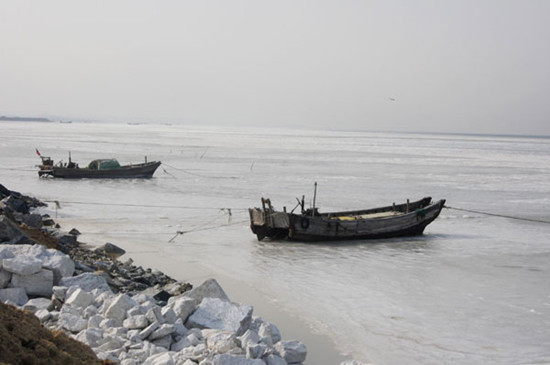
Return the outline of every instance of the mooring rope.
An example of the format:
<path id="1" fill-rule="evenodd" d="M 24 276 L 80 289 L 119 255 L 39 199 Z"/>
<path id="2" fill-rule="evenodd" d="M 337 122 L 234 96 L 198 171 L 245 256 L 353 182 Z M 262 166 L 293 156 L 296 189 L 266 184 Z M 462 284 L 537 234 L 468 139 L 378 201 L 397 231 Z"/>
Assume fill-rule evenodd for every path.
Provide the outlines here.
<path id="1" fill-rule="evenodd" d="M 201 223 L 193 228 L 183 231 L 177 231 L 175 236 L 174 236 L 167 242 L 172 242 L 178 235 L 182 235 L 186 233 L 216 229 L 223 227 L 249 222 L 246 220 L 235 222 L 231 222 L 233 215 L 232 211 L 237 211 L 241 210 L 244 211 L 249 209 L 247 208 L 216 208 L 202 207 L 180 206 L 149 205 L 131 204 L 104 203 L 82 202 L 68 201 L 48 200 L 44 200 L 44 202 L 48 202 L 55 203 L 57 213 L 57 208 L 61 208 L 60 203 L 79 204 L 89 205 L 112 206 L 138 207 L 157 208 L 167 208 L 188 209 L 192 209 L 215 210 L 223 213 L 228 216 L 228 223 L 216 226 L 201 228 L 202 227 L 213 222 L 221 217 L 218 213 L 206 222 Z M 130 233 L 137 233 L 135 232 L 127 232 Z"/>
<path id="2" fill-rule="evenodd" d="M 14 168 L 2 167 L 0 170 L 4 170 L 17 171 L 37 171 L 36 169 L 26 168 Z"/>
<path id="3" fill-rule="evenodd" d="M 42 201 L 47 202 L 55 203 L 58 208 L 61 208 L 60 203 L 67 204 L 88 205 L 107 206 L 137 207 L 144 208 L 160 208 L 183 209 L 211 210 L 245 211 L 249 208 L 229 208 L 207 207 L 185 206 L 161 205 L 132 204 L 126 203 L 113 203 L 93 202 L 71 201 L 47 200 Z"/>
<path id="4" fill-rule="evenodd" d="M 549 221 L 534 219 L 505 215 L 474 210 L 459 208 L 452 207 L 448 206 L 444 206 L 444 208 L 454 210 L 467 212 L 492 216 L 493 216 L 512 219 L 533 222 L 550 224 L 550 221 Z"/>
<path id="5" fill-rule="evenodd" d="M 163 163 L 163 165 L 171 168 L 185 173 L 191 175 L 199 177 L 217 179 L 236 179 L 239 177 L 231 176 L 210 176 L 193 173 L 188 171 L 184 169 L 179 168 Z M 163 169 L 165 172 L 169 174 L 166 170 Z"/>
<path id="6" fill-rule="evenodd" d="M 240 221 L 221 225 L 210 227 L 200 228 L 196 228 L 184 231 L 177 231 L 175 235 L 167 242 L 172 242 L 177 236 L 182 235 L 187 233 L 191 233 L 201 231 L 211 230 L 220 228 L 225 227 L 241 224 L 248 222 L 248 220 L 242 220 L 244 221 Z"/>
<path id="7" fill-rule="evenodd" d="M 172 177 L 177 179 L 177 177 L 167 171 L 162 167 L 161 167 L 164 172 Z"/>

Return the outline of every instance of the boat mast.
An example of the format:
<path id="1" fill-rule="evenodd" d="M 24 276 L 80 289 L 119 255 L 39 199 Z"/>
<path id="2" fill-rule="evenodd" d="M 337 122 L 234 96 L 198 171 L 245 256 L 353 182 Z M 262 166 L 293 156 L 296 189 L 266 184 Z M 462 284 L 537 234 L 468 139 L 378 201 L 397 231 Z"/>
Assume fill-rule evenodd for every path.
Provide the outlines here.
<path id="1" fill-rule="evenodd" d="M 315 214 L 316 195 L 317 193 L 317 182 L 315 182 L 314 185 L 314 192 L 313 203 L 312 216 L 316 215 Z"/>

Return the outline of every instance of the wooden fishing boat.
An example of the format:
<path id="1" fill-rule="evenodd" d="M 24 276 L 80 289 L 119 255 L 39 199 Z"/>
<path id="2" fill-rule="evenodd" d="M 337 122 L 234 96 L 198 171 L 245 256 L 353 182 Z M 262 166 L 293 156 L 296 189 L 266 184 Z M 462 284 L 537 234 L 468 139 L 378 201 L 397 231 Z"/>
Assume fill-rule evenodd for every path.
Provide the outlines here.
<path id="1" fill-rule="evenodd" d="M 50 177 L 71 179 L 90 178 L 151 178 L 154 173 L 161 163 L 160 161 L 147 162 L 147 159 L 142 163 L 126 165 L 120 165 L 116 159 L 100 159 L 91 161 L 87 167 L 82 168 L 72 161 L 69 154 L 69 163 L 61 163 L 55 164 L 51 158 L 40 155 L 37 149 L 37 153 L 41 158 L 42 162 L 39 166 L 38 176 L 43 177 Z"/>
<path id="2" fill-rule="evenodd" d="M 420 200 L 396 205 L 363 210 L 321 213 L 315 207 L 305 210 L 303 197 L 298 206 L 302 206 L 302 214 L 287 213 L 286 208 L 281 212 L 274 209 L 269 199 L 262 198 L 262 208 L 250 208 L 249 212 L 252 232 L 257 235 L 258 241 L 267 238 L 309 242 L 316 241 L 324 241 L 390 238 L 395 237 L 421 235 L 426 227 L 437 218 L 445 204 L 444 198 L 433 203 L 430 197 L 426 197 Z"/>

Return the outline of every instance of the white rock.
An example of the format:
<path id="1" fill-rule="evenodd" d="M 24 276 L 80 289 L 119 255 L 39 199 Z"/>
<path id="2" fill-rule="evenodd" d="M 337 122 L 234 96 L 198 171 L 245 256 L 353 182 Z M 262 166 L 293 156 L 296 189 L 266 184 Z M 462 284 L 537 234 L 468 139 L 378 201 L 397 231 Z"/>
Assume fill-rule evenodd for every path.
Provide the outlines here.
<path id="1" fill-rule="evenodd" d="M 183 322 L 181 318 L 178 318 L 174 323 L 174 325 L 176 329 L 176 334 L 180 336 L 184 336 L 188 333 L 188 329 L 183 325 Z"/>
<path id="2" fill-rule="evenodd" d="M 122 321 L 112 318 L 106 318 L 100 322 L 99 327 L 105 329 L 116 327 L 122 327 Z"/>
<path id="3" fill-rule="evenodd" d="M 149 322 L 149 323 L 158 322 L 159 324 L 163 324 L 165 322 L 161 312 L 161 308 L 160 307 L 155 305 L 155 306 L 151 308 L 147 311 L 146 316 Z"/>
<path id="4" fill-rule="evenodd" d="M 182 294 L 182 296 L 195 299 L 199 304 L 205 298 L 216 298 L 220 299 L 224 301 L 229 301 L 229 297 L 227 295 L 215 279 L 208 279 L 199 286 L 192 289 Z"/>
<path id="5" fill-rule="evenodd" d="M 161 313 L 165 323 L 174 324 L 178 319 L 178 317 L 173 309 L 169 306 L 166 306 L 161 309 Z"/>
<path id="6" fill-rule="evenodd" d="M 34 313 L 39 310 L 45 309 L 47 310 L 50 306 L 52 303 L 50 299 L 44 298 L 35 298 L 27 301 L 27 302 L 23 307 L 24 310 L 27 310 L 33 313 Z"/>
<path id="7" fill-rule="evenodd" d="M 119 336 L 109 336 L 103 339 L 107 342 L 105 342 L 101 345 L 95 349 L 95 351 L 104 352 L 115 350 L 119 349 L 124 346 L 125 342 L 125 339 Z"/>
<path id="8" fill-rule="evenodd" d="M 140 365 L 140 363 L 135 360 L 131 358 L 126 358 L 120 362 L 120 365 Z"/>
<path id="9" fill-rule="evenodd" d="M 15 254 L 9 249 L 14 245 L 4 245 L 3 243 L 1 247 L 0 245 L 0 268 L 2 267 L 2 263 L 3 259 L 15 258 Z"/>
<path id="10" fill-rule="evenodd" d="M 39 271 L 33 274 L 27 275 L 12 274 L 12 277 L 10 285 L 12 287 L 20 287 L 25 289 L 27 295 L 32 296 L 36 296 L 49 297 L 52 295 L 53 281 L 53 271 L 45 269 L 40 269 Z"/>
<path id="11" fill-rule="evenodd" d="M 51 314 L 50 313 L 47 309 L 39 309 L 34 313 L 36 317 L 40 320 L 41 323 L 43 323 L 52 318 Z"/>
<path id="12" fill-rule="evenodd" d="M 60 311 L 61 314 L 70 314 L 78 316 L 82 316 L 83 310 L 83 308 L 79 307 L 72 306 L 67 304 L 62 307 Z"/>
<path id="13" fill-rule="evenodd" d="M 0 289 L 0 301 L 5 303 L 6 302 L 14 303 L 19 306 L 23 305 L 28 301 L 28 297 L 24 288 L 7 288 L 5 289 Z"/>
<path id="14" fill-rule="evenodd" d="M 99 328 L 101 323 L 105 318 L 103 316 L 96 314 L 88 319 L 88 328 Z"/>
<path id="15" fill-rule="evenodd" d="M 129 309 L 135 306 L 140 305 L 132 299 L 132 298 L 125 294 L 119 294 L 112 302 L 106 310 L 104 314 L 106 318 L 113 318 L 122 321 L 126 318 L 126 314 Z"/>
<path id="16" fill-rule="evenodd" d="M 274 344 L 281 340 L 281 335 L 279 329 L 273 323 L 267 322 L 263 322 L 260 326 L 258 333 L 261 338 L 268 338 L 270 339 L 272 344 Z M 267 342 L 269 343 L 269 339 Z"/>
<path id="17" fill-rule="evenodd" d="M 42 261 L 34 257 L 24 255 L 20 255 L 12 258 L 3 259 L 2 268 L 6 271 L 23 276 L 29 275 L 37 273 L 41 270 L 42 266 Z"/>
<path id="18" fill-rule="evenodd" d="M 85 308 L 92 304 L 94 300 L 94 297 L 89 293 L 85 291 L 80 288 L 78 288 L 71 294 L 69 298 L 66 299 L 65 304 L 67 304 L 78 307 Z"/>
<path id="19" fill-rule="evenodd" d="M 173 343 L 171 335 L 169 335 L 153 340 L 152 343 L 156 346 L 162 347 L 168 350 L 170 349 L 172 343 Z"/>
<path id="20" fill-rule="evenodd" d="M 76 286 L 90 293 L 93 289 L 99 289 L 102 291 L 111 291 L 111 290 L 104 278 L 95 274 L 91 273 L 84 273 L 77 276 L 71 277 L 65 277 L 61 279 L 59 285 L 69 287 Z"/>
<path id="21" fill-rule="evenodd" d="M 90 305 L 84 309 L 83 314 L 83 318 L 88 319 L 98 314 L 98 310 L 93 304 Z"/>
<path id="22" fill-rule="evenodd" d="M 77 333 L 83 330 L 87 327 L 87 321 L 81 317 L 77 315 L 69 313 L 61 313 L 59 317 L 58 324 L 65 329 L 73 333 Z"/>
<path id="23" fill-rule="evenodd" d="M 138 329 L 130 329 L 129 331 L 128 329 L 127 336 L 128 340 L 135 344 L 136 343 L 141 343 L 142 341 L 140 337 L 139 336 L 140 330 Z"/>
<path id="24" fill-rule="evenodd" d="M 366 363 L 365 363 L 355 360 L 346 360 L 339 364 L 342 365 L 370 365 Z"/>
<path id="25" fill-rule="evenodd" d="M 261 317 L 253 315 L 250 326 L 250 329 L 255 330 L 253 331 L 259 332 L 260 327 L 264 322 L 264 321 Z"/>
<path id="26" fill-rule="evenodd" d="M 104 330 L 97 328 L 88 328 L 79 332 L 75 337 L 75 339 L 93 348 L 98 347 L 100 342 L 103 338 Z"/>
<path id="27" fill-rule="evenodd" d="M 105 333 L 104 337 L 109 336 L 114 337 L 119 336 L 117 337 L 122 337 L 126 338 L 128 330 L 126 328 L 120 327 L 111 327 L 106 329 L 105 328 Z"/>
<path id="28" fill-rule="evenodd" d="M 264 365 L 266 364 L 263 360 L 259 359 L 249 359 L 238 356 L 227 354 L 219 354 L 214 356 L 212 361 L 212 365 Z"/>
<path id="29" fill-rule="evenodd" d="M 128 357 L 128 353 L 125 351 L 123 351 L 118 357 L 119 361 L 121 361 L 127 358 Z M 124 350 L 127 350 L 128 342 L 125 345 Z"/>
<path id="30" fill-rule="evenodd" d="M 119 361 L 116 355 L 110 352 L 96 352 L 96 355 L 98 359 L 106 361 L 108 363 L 118 364 L 120 362 Z"/>
<path id="31" fill-rule="evenodd" d="M 183 322 L 187 321 L 190 314 L 195 310 L 198 303 L 194 298 L 179 297 L 173 301 L 170 305 L 173 309 L 177 317 L 182 319 Z"/>
<path id="32" fill-rule="evenodd" d="M 153 298 L 147 295 L 142 293 L 137 293 L 139 294 L 135 294 L 132 298 L 141 305 L 143 303 L 147 301 L 153 301 Z"/>
<path id="33" fill-rule="evenodd" d="M 52 290 L 53 294 L 52 295 L 52 299 L 56 299 L 62 302 L 64 302 L 66 297 L 66 293 L 68 289 L 68 287 L 62 286 L 53 286 Z"/>
<path id="34" fill-rule="evenodd" d="M 238 337 L 238 342 L 239 340 L 240 346 L 244 349 L 250 345 L 254 345 L 259 343 L 261 339 L 259 335 L 259 334 L 254 331 L 249 329 L 242 336 Z"/>
<path id="35" fill-rule="evenodd" d="M 307 350 L 306 345 L 296 340 L 291 340 L 289 341 L 280 341 L 276 343 L 274 347 L 281 357 L 285 359 L 289 364 L 296 363 L 300 363 L 304 361 L 307 355 Z"/>
<path id="36" fill-rule="evenodd" d="M 146 314 L 146 310 L 140 305 L 141 306 L 134 307 L 128 310 L 127 315 L 129 317 L 140 315 L 144 315 Z M 135 296 L 131 298 L 135 300 Z"/>
<path id="37" fill-rule="evenodd" d="M 26 255 L 32 256 L 42 261 L 45 257 L 47 257 L 52 254 L 55 250 L 51 249 L 47 249 L 45 246 L 38 244 L 34 244 L 32 245 L 27 245 L 28 247 L 27 248 L 23 250 L 21 254 Z"/>
<path id="38" fill-rule="evenodd" d="M 149 356 L 155 355 L 153 354 L 163 353 L 168 351 L 167 349 L 159 346 L 154 345 L 152 342 L 146 341 L 143 343 L 143 347 L 147 352 L 148 350 Z"/>
<path id="39" fill-rule="evenodd" d="M 51 319 L 53 322 L 57 322 L 59 318 L 60 314 L 60 312 L 58 311 L 51 311 L 50 314 L 51 315 Z"/>
<path id="40" fill-rule="evenodd" d="M 166 353 L 162 353 L 153 355 L 146 359 L 143 365 L 175 365 L 174 358 L 173 360 L 173 356 L 174 355 L 169 352 L 164 352 Z"/>
<path id="41" fill-rule="evenodd" d="M 147 338 L 147 337 L 157 329 L 161 326 L 160 325 L 158 322 L 154 322 L 140 332 L 140 338 L 143 339 Z"/>
<path id="42" fill-rule="evenodd" d="M 206 344 L 202 343 L 201 343 L 197 345 L 196 345 L 193 350 L 193 356 L 194 354 L 195 358 L 199 358 L 205 355 L 206 352 L 207 354 L 207 349 Z"/>
<path id="43" fill-rule="evenodd" d="M 235 335 L 233 332 L 228 331 L 212 330 L 206 329 L 201 331 L 203 337 L 206 341 L 207 348 L 212 352 L 217 353 L 228 353 L 237 347 L 237 343 Z"/>
<path id="44" fill-rule="evenodd" d="M 170 348 L 171 351 L 178 352 L 184 349 L 185 348 L 193 346 L 189 339 L 187 338 L 183 338 L 178 341 L 172 344 Z"/>
<path id="45" fill-rule="evenodd" d="M 251 321 L 253 309 L 251 306 L 232 303 L 216 298 L 205 298 L 198 307 L 188 319 L 186 323 L 187 327 L 218 329 L 232 331 L 239 335 L 243 334 L 249 327 Z"/>
<path id="46" fill-rule="evenodd" d="M 133 359 L 139 363 L 140 364 L 141 364 L 150 356 L 148 351 L 146 349 L 142 348 L 144 346 L 140 345 L 138 346 L 141 348 L 135 349 L 129 349 L 127 353 L 128 354 L 127 358 L 129 358 Z"/>
<path id="47" fill-rule="evenodd" d="M 147 300 L 149 301 L 142 302 L 140 305 L 140 306 L 144 312 L 145 315 L 150 309 L 151 309 L 157 306 L 158 306 L 154 300 Z"/>
<path id="48" fill-rule="evenodd" d="M 162 324 L 159 328 L 152 332 L 150 336 L 149 335 L 149 340 L 151 340 L 152 341 L 171 334 L 175 332 L 175 326 L 172 324 Z"/>
<path id="49" fill-rule="evenodd" d="M 55 253 L 48 257 L 44 259 L 42 267 L 53 271 L 54 275 L 54 283 L 56 286 L 63 277 L 72 277 L 75 269 L 75 264 L 70 258 L 70 257 L 58 251 L 53 250 Z"/>
<path id="50" fill-rule="evenodd" d="M 208 351 L 205 344 L 202 343 L 198 345 L 193 347 L 189 347 L 185 348 L 178 353 L 177 354 L 183 358 L 186 359 L 190 359 L 194 361 L 195 362 L 201 363 L 207 356 L 208 355 Z"/>
<path id="51" fill-rule="evenodd" d="M 204 339 L 202 335 L 202 331 L 199 329 L 195 328 L 190 330 L 189 330 L 186 336 L 191 342 L 192 342 L 193 346 L 197 346 L 198 344 L 202 343 Z"/>
<path id="52" fill-rule="evenodd" d="M 112 301 L 113 301 L 116 296 L 115 294 L 110 291 L 101 291 L 97 289 L 93 289 L 95 290 L 92 290 L 92 294 L 93 294 L 95 299 L 95 303 L 99 306 L 103 305 L 106 307 L 108 307 Z"/>
<path id="53" fill-rule="evenodd" d="M 4 270 L 2 269 L 0 269 L 0 289 L 6 288 L 8 285 L 11 279 L 12 273 Z M 1 264 L 1 260 L 0 258 L 0 262 Z"/>
<path id="54" fill-rule="evenodd" d="M 123 327 L 129 329 L 143 329 L 149 325 L 149 323 L 145 315 L 134 315 L 136 316 L 131 316 L 127 318 L 123 321 Z"/>
<path id="55" fill-rule="evenodd" d="M 268 351 L 268 347 L 264 344 L 259 343 L 257 344 L 250 344 L 246 346 L 246 357 L 255 359 L 258 358 L 262 358 Z"/>
<path id="56" fill-rule="evenodd" d="M 187 348 L 191 348 L 199 345 L 204 343 L 199 336 L 195 332 L 189 331 L 188 335 L 185 337 L 176 342 L 171 345 L 171 351 L 179 352 Z"/>
<path id="57" fill-rule="evenodd" d="M 264 358 L 265 362 L 266 360 L 267 365 L 287 365 L 287 363 L 284 359 L 279 356 L 272 354 Z"/>

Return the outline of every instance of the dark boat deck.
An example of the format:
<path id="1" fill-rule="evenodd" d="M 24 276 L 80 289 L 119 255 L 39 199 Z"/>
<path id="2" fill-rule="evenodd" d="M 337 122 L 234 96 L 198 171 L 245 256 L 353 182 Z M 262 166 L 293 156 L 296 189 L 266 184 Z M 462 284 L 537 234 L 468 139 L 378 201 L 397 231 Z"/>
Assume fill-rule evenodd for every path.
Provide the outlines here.
<path id="1" fill-rule="evenodd" d="M 371 209 L 337 212 L 325 213 L 309 210 L 301 214 L 274 211 L 269 200 L 264 201 L 268 204 L 263 204 L 263 209 L 255 208 L 249 210 L 252 231 L 256 234 L 259 240 L 267 237 L 271 239 L 283 239 L 301 241 L 321 241 L 386 238 L 419 235 L 424 231 L 425 227 L 436 219 L 445 203 L 443 199 L 432 203 L 430 196 L 414 202 Z"/>
<path id="2" fill-rule="evenodd" d="M 121 166 L 117 163 L 118 167 L 102 169 L 97 167 L 97 164 L 89 164 L 97 168 L 80 168 L 78 165 L 71 162 L 65 165 L 54 165 L 50 158 L 42 156 L 42 163 L 39 167 L 38 175 L 41 177 L 49 177 L 71 179 L 96 178 L 151 178 L 156 170 L 161 165 L 160 161 L 147 162 Z"/>

